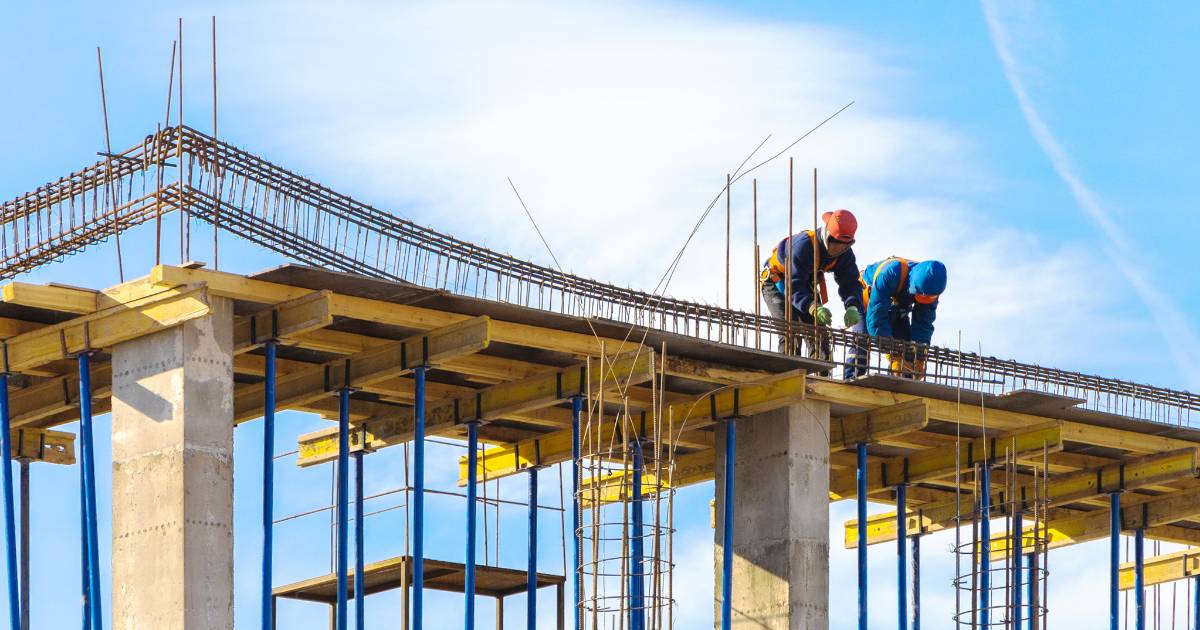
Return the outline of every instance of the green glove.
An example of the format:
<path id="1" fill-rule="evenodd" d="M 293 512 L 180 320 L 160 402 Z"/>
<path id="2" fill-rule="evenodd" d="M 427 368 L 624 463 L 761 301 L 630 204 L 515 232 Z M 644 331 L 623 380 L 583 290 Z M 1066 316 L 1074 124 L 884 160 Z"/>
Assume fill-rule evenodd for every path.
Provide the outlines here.
<path id="1" fill-rule="evenodd" d="M 859 311 L 854 305 L 846 308 L 844 315 L 844 323 L 846 327 L 851 327 L 860 322 L 861 318 Z"/>
<path id="2" fill-rule="evenodd" d="M 809 311 L 813 318 L 816 325 L 822 326 L 826 326 L 830 324 L 832 320 L 832 312 L 827 308 L 814 302 L 810 306 Z"/>

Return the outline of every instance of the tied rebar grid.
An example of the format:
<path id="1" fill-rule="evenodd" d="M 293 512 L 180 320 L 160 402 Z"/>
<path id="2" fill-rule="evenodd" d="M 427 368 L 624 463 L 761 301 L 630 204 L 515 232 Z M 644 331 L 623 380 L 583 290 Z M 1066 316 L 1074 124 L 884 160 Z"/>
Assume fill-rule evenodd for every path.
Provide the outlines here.
<path id="1" fill-rule="evenodd" d="M 955 628 L 1000 628 L 1019 630 L 1044 628 L 1048 608 L 1049 496 L 1046 451 L 1031 457 L 1040 460 L 1040 465 L 1028 465 L 1028 461 L 1001 442 L 996 449 L 1005 448 L 1003 455 L 985 454 L 985 461 L 973 466 L 973 490 L 970 511 L 956 515 L 957 528 L 970 528 L 970 539 L 963 543 L 958 535 L 951 548 L 956 556 L 953 585 L 956 591 L 954 620 Z M 989 501 L 985 518 L 982 497 L 981 479 L 988 479 Z M 1003 472 L 998 484 L 992 473 Z M 991 474 L 982 475 L 985 465 Z M 984 536 L 991 542 L 984 547 Z M 991 527 L 982 526 L 986 519 Z"/>
<path id="2" fill-rule="evenodd" d="M 875 338 L 845 330 L 809 326 L 707 304 L 656 295 L 561 272 L 448 236 L 379 210 L 188 127 L 171 127 L 146 137 L 138 145 L 0 206 L 0 277 L 10 278 L 70 255 L 126 229 L 182 209 L 180 252 L 191 250 L 183 243 L 195 218 L 298 261 L 322 267 L 570 315 L 604 319 L 634 327 L 631 339 L 640 340 L 641 329 L 660 330 L 748 348 L 776 350 L 789 329 L 798 340 L 816 336 L 831 348 L 826 356 L 843 366 L 851 349 L 862 348 L 876 357 L 867 372 L 889 372 L 881 356 L 890 352 L 925 357 L 925 380 L 950 385 L 959 383 L 957 366 L 969 366 L 971 388 L 990 395 L 1026 389 L 1080 399 L 1085 408 L 1158 422 L 1191 426 L 1191 412 L 1200 410 L 1200 394 L 1005 360 L 943 348 Z"/>
<path id="3" fill-rule="evenodd" d="M 594 389 L 587 394 L 586 416 L 581 419 L 578 467 L 582 478 L 577 500 L 581 510 L 580 526 L 574 533 L 582 551 L 579 575 L 582 588 L 576 613 L 586 629 L 670 630 L 674 619 L 673 572 L 673 499 L 674 448 L 671 436 L 677 434 L 675 426 L 662 420 L 663 404 L 656 385 L 652 391 L 651 410 L 630 410 L 628 395 L 623 395 L 624 386 Z M 617 383 L 629 380 L 625 375 L 613 375 Z M 607 368 L 589 363 L 590 370 Z M 635 484 L 635 477 L 638 466 L 641 472 Z"/>

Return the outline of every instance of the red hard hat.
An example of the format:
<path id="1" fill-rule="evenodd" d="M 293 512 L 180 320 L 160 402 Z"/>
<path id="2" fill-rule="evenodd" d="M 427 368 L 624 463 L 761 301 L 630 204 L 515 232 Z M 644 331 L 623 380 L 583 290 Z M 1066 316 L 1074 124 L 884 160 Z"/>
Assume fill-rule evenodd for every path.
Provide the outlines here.
<path id="1" fill-rule="evenodd" d="M 842 241 L 853 241 L 858 226 L 856 218 L 849 210 L 843 209 L 839 209 L 832 212 L 825 212 L 822 216 L 827 232 L 832 238 Z"/>

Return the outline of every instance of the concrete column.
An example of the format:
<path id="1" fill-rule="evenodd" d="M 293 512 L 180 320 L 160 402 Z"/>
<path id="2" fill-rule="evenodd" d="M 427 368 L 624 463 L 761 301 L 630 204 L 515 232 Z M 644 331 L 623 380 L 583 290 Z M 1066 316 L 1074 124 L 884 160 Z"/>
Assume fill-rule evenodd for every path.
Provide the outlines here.
<path id="1" fill-rule="evenodd" d="M 119 629 L 194 630 L 233 627 L 233 540 L 232 303 L 225 299 L 212 298 L 212 314 L 175 328 L 115 346 L 112 359 L 113 378 L 112 399 L 113 502 L 112 589 L 113 628 Z"/>
<path id="2" fill-rule="evenodd" d="M 732 619 L 734 627 L 788 630 L 824 630 L 828 629 L 829 537 L 829 458 L 828 454 L 829 410 L 828 403 L 808 401 L 738 421 L 734 508 L 734 559 L 732 593 Z M 723 527 L 724 427 L 718 427 L 716 452 L 715 610 L 720 611 L 720 585 Z M 719 629 L 719 611 L 715 618 Z"/>

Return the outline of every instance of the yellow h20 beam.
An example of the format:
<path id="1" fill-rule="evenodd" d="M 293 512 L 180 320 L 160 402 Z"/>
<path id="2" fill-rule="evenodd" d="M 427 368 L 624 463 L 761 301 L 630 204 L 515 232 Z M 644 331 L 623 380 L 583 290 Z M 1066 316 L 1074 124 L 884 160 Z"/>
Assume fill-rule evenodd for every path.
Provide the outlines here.
<path id="1" fill-rule="evenodd" d="M 931 449 L 868 464 L 867 471 L 867 490 L 868 494 L 903 483 L 912 483 L 954 474 L 958 467 L 968 468 L 989 458 L 993 460 L 1007 452 L 1013 455 L 1044 450 L 1054 452 L 1062 449 L 1062 434 L 1060 423 L 1048 423 L 1037 427 L 992 437 L 981 437 L 966 441 L 960 445 L 950 445 Z M 834 498 L 843 499 L 854 497 L 857 493 L 855 470 L 849 469 L 831 474 L 830 493 Z"/>
<path id="2" fill-rule="evenodd" d="M 1153 586 L 1200 575 L 1200 548 L 1192 548 L 1181 551 L 1153 557 L 1143 561 L 1143 577 L 1145 586 Z M 1135 586 L 1135 565 L 1131 562 L 1120 564 L 1118 580 L 1119 590 L 1132 590 Z"/>
<path id="3" fill-rule="evenodd" d="M 801 401 L 804 397 L 805 375 L 798 371 L 770 377 L 757 382 L 727 387 L 712 393 L 669 405 L 661 423 L 661 435 L 668 435 L 671 445 L 699 441 L 693 437 L 700 429 L 727 418 L 760 413 Z M 477 470 L 477 480 L 494 479 L 515 474 L 531 466 L 543 466 L 569 461 L 572 451 L 572 436 L 570 430 L 564 430 L 508 445 L 498 446 L 486 449 L 480 455 Z M 645 436 L 658 434 L 651 418 L 640 422 L 630 422 L 630 432 Z M 621 435 L 615 422 L 605 421 L 598 437 L 604 444 Z M 465 485 L 468 469 L 466 455 L 460 458 L 460 474 L 459 485 Z M 675 434 L 669 436 L 672 426 Z M 584 435 L 583 440 L 593 439 Z M 638 419 L 647 417 L 639 414 Z"/>
<path id="4" fill-rule="evenodd" d="M 1045 490 L 1050 508 L 1116 491 L 1132 490 L 1198 476 L 1198 463 L 1197 449 L 1187 448 L 1125 462 L 1117 462 L 1096 468 L 1054 476 L 1048 479 Z M 936 532 L 954 525 L 959 510 L 953 501 L 909 510 L 906 520 L 906 534 L 910 536 Z M 896 540 L 896 513 L 892 511 L 869 516 L 867 523 L 867 545 Z M 858 542 L 858 527 L 855 518 L 845 521 L 845 548 L 857 547 Z M 1005 491 L 993 491 L 991 500 L 995 510 L 1007 503 Z M 1018 495 L 1032 498 L 1035 494 L 1032 484 L 1027 483 L 1018 488 Z M 969 510 L 970 501 L 969 497 L 963 500 Z"/>
<path id="5" fill-rule="evenodd" d="M 584 363 L 524 379 L 480 389 L 470 395 L 439 400 L 426 404 L 426 435 L 444 433 L 468 421 L 486 421 L 504 418 L 508 414 L 516 414 L 553 405 L 597 387 L 626 387 L 651 380 L 656 354 L 646 348 L 637 352 L 613 358 L 603 370 L 588 370 Z M 368 418 L 360 423 L 351 443 L 351 450 L 376 449 L 409 441 L 413 438 L 414 421 L 412 408 L 399 408 L 389 415 Z M 336 459 L 338 446 L 336 429 L 326 429 L 300 437 L 298 465 L 308 466 Z"/>

